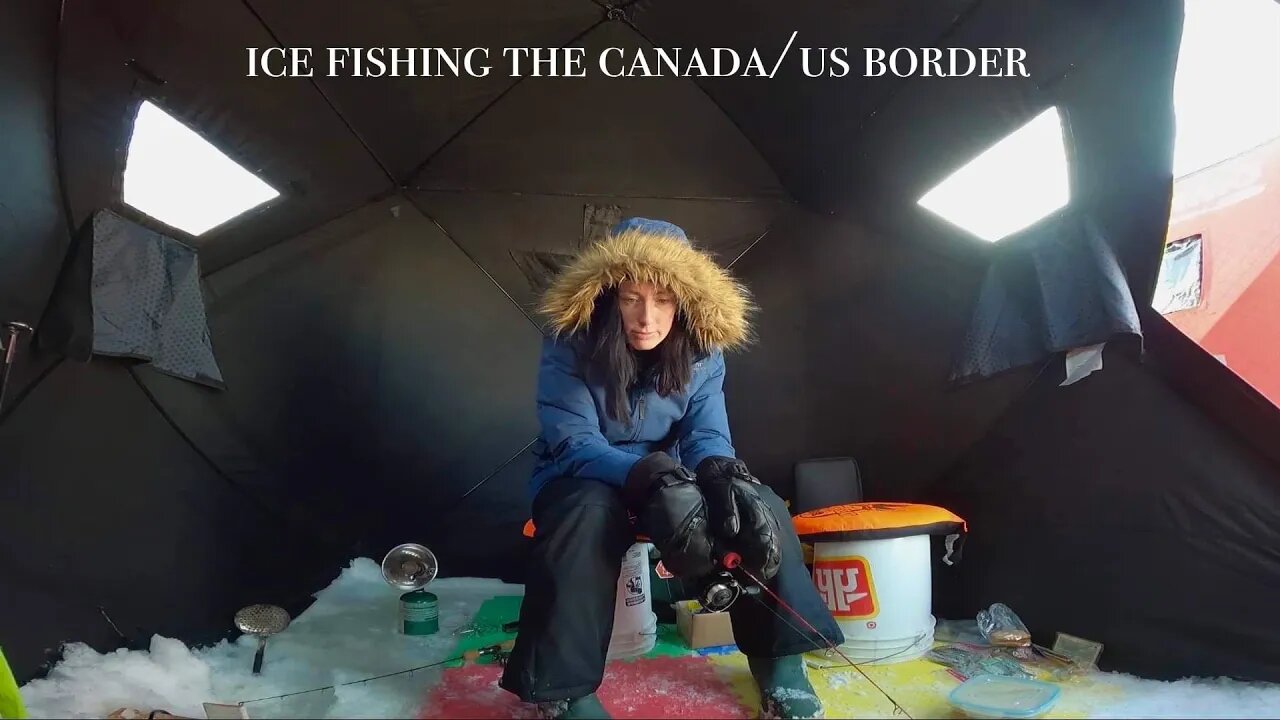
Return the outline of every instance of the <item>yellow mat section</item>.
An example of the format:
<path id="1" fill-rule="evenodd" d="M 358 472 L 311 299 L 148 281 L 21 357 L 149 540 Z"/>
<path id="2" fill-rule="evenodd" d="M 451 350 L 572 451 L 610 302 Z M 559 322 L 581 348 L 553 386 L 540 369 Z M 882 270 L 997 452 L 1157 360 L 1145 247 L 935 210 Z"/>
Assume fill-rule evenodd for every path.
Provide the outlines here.
<path id="1" fill-rule="evenodd" d="M 885 694 L 893 698 L 911 718 L 965 718 L 964 714 L 949 705 L 948 696 L 960 683 L 945 667 L 926 660 L 917 660 L 891 664 L 861 666 L 862 673 L 848 666 L 819 669 L 812 665 L 825 666 L 842 663 L 838 658 L 835 663 L 822 656 L 806 656 L 810 663 L 807 674 L 824 705 L 826 717 L 902 718 Z M 1064 682 L 1055 683 L 1062 691 L 1057 703 L 1044 717 L 1067 720 L 1083 718 L 1124 698 L 1123 691 L 1101 680 L 1101 675 L 1083 675 Z M 759 696 L 749 672 L 745 656 L 734 653 L 708 657 L 719 673 L 729 684 L 747 708 L 759 708 Z"/>

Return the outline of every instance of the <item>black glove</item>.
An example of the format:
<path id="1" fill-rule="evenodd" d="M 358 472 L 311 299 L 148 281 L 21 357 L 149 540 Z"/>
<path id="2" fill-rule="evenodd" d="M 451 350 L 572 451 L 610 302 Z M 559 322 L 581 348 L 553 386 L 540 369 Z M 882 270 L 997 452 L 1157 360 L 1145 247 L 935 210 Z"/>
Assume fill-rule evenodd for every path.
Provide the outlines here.
<path id="1" fill-rule="evenodd" d="M 637 517 L 639 532 L 649 537 L 661 554 L 664 566 L 680 578 L 697 579 L 713 572 L 712 544 L 708 529 L 706 502 L 691 473 L 665 452 L 656 452 L 642 458 L 629 472 L 623 491 L 624 499 L 628 507 Z"/>
<path id="2" fill-rule="evenodd" d="M 778 519 L 757 490 L 760 485 L 758 479 L 752 476 L 743 462 L 733 458 L 713 456 L 700 462 L 696 471 L 697 481 L 706 499 L 713 534 L 722 540 L 721 544 L 740 553 L 746 566 L 758 570 L 764 581 L 772 578 L 778 571 L 781 560 L 781 531 Z"/>

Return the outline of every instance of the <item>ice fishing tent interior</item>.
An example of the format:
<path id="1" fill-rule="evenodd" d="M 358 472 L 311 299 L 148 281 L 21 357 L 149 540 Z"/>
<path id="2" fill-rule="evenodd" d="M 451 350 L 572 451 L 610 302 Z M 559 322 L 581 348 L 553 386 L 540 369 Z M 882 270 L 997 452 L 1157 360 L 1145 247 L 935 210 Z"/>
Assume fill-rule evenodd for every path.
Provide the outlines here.
<path id="1" fill-rule="evenodd" d="M 1241 366 L 1200 344 L 1156 307 L 1179 184 L 1280 136 L 1278 12 L 1271 0 L 1063 3 L 988 0 L 744 3 L 560 0 L 533 3 L 156 2 L 4 3 L 0 10 L 0 321 L 34 328 L 2 336 L 13 360 L 0 413 L 0 646 L 18 683 L 40 682 L 77 642 L 99 653 L 148 650 L 156 634 L 195 647 L 238 638 L 231 617 L 250 603 L 280 604 L 296 618 L 358 558 L 375 564 L 397 543 L 421 542 L 439 557 L 441 588 L 460 577 L 522 583 L 540 328 L 533 303 L 548 274 L 624 215 L 675 221 L 752 289 L 757 343 L 728 359 L 726 389 L 735 445 L 757 475 L 796 505 L 796 464 L 813 458 L 853 458 L 865 500 L 936 504 L 964 517 L 969 527 L 958 563 L 933 566 L 933 614 L 963 620 L 998 601 L 1010 605 L 1045 645 L 1060 631 L 1105 644 L 1100 669 L 1157 680 L 1197 677 L 1280 683 L 1280 410 L 1275 385 L 1280 334 L 1273 311 L 1255 313 L 1247 334 L 1263 351 Z M 487 77 L 248 77 L 246 47 L 586 47 L 588 62 L 617 47 L 615 70 L 656 47 L 757 49 L 769 70 L 795 30 L 795 41 L 774 78 L 744 77 L 511 77 L 496 50 Z M 1029 77 L 864 77 L 862 47 L 1023 48 Z M 1280 219 L 1274 203 L 1255 232 L 1217 244 L 1256 248 L 1244 266 L 1274 277 Z M 849 47 L 847 76 L 807 77 L 800 48 Z M 1268 174 L 1253 173 L 1247 187 L 1194 200 L 1220 208 L 1265 197 Z M 1191 171 L 1179 158 L 1192 131 L 1217 143 Z"/>

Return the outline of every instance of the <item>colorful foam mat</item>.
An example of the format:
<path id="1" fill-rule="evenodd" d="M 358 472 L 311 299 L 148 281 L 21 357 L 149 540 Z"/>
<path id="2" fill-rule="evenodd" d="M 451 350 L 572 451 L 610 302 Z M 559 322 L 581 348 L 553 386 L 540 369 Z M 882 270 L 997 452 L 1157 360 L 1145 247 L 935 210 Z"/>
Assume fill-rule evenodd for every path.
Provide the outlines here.
<path id="1" fill-rule="evenodd" d="M 694 652 L 687 648 L 673 626 L 663 626 L 655 649 L 641 658 L 609 662 L 598 696 L 606 709 L 616 718 L 698 717 L 703 718 L 755 718 L 760 702 L 744 656 L 735 651 Z M 924 659 L 892 664 L 851 667 L 816 653 L 808 659 L 810 680 L 825 706 L 827 717 L 902 718 L 894 702 L 911 718 L 959 718 L 964 716 L 949 705 L 948 695 L 961 682 L 944 667 Z M 472 664 L 457 663 L 444 671 L 440 680 L 430 691 L 418 717 L 425 718 L 449 718 L 537 717 L 533 709 L 496 685 L 503 668 L 486 658 Z M 1086 718 L 1091 709 L 1120 699 L 1119 690 L 1086 675 L 1061 683 L 1062 696 L 1045 718 Z M 519 596 L 493 598 L 482 606 L 472 625 L 474 631 L 459 636 L 459 653 L 515 637 L 500 630 L 503 623 L 516 619 L 520 600 Z"/>

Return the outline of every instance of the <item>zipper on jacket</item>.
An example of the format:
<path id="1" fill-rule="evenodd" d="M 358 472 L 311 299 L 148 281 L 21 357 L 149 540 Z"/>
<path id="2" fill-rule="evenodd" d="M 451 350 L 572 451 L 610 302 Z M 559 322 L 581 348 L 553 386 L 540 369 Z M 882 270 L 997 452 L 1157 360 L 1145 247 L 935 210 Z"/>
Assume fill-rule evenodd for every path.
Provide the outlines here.
<path id="1" fill-rule="evenodd" d="M 632 440 L 638 440 L 643 428 L 643 424 L 646 396 L 642 393 L 638 399 L 637 405 L 638 409 L 638 418 L 632 436 Z"/>

